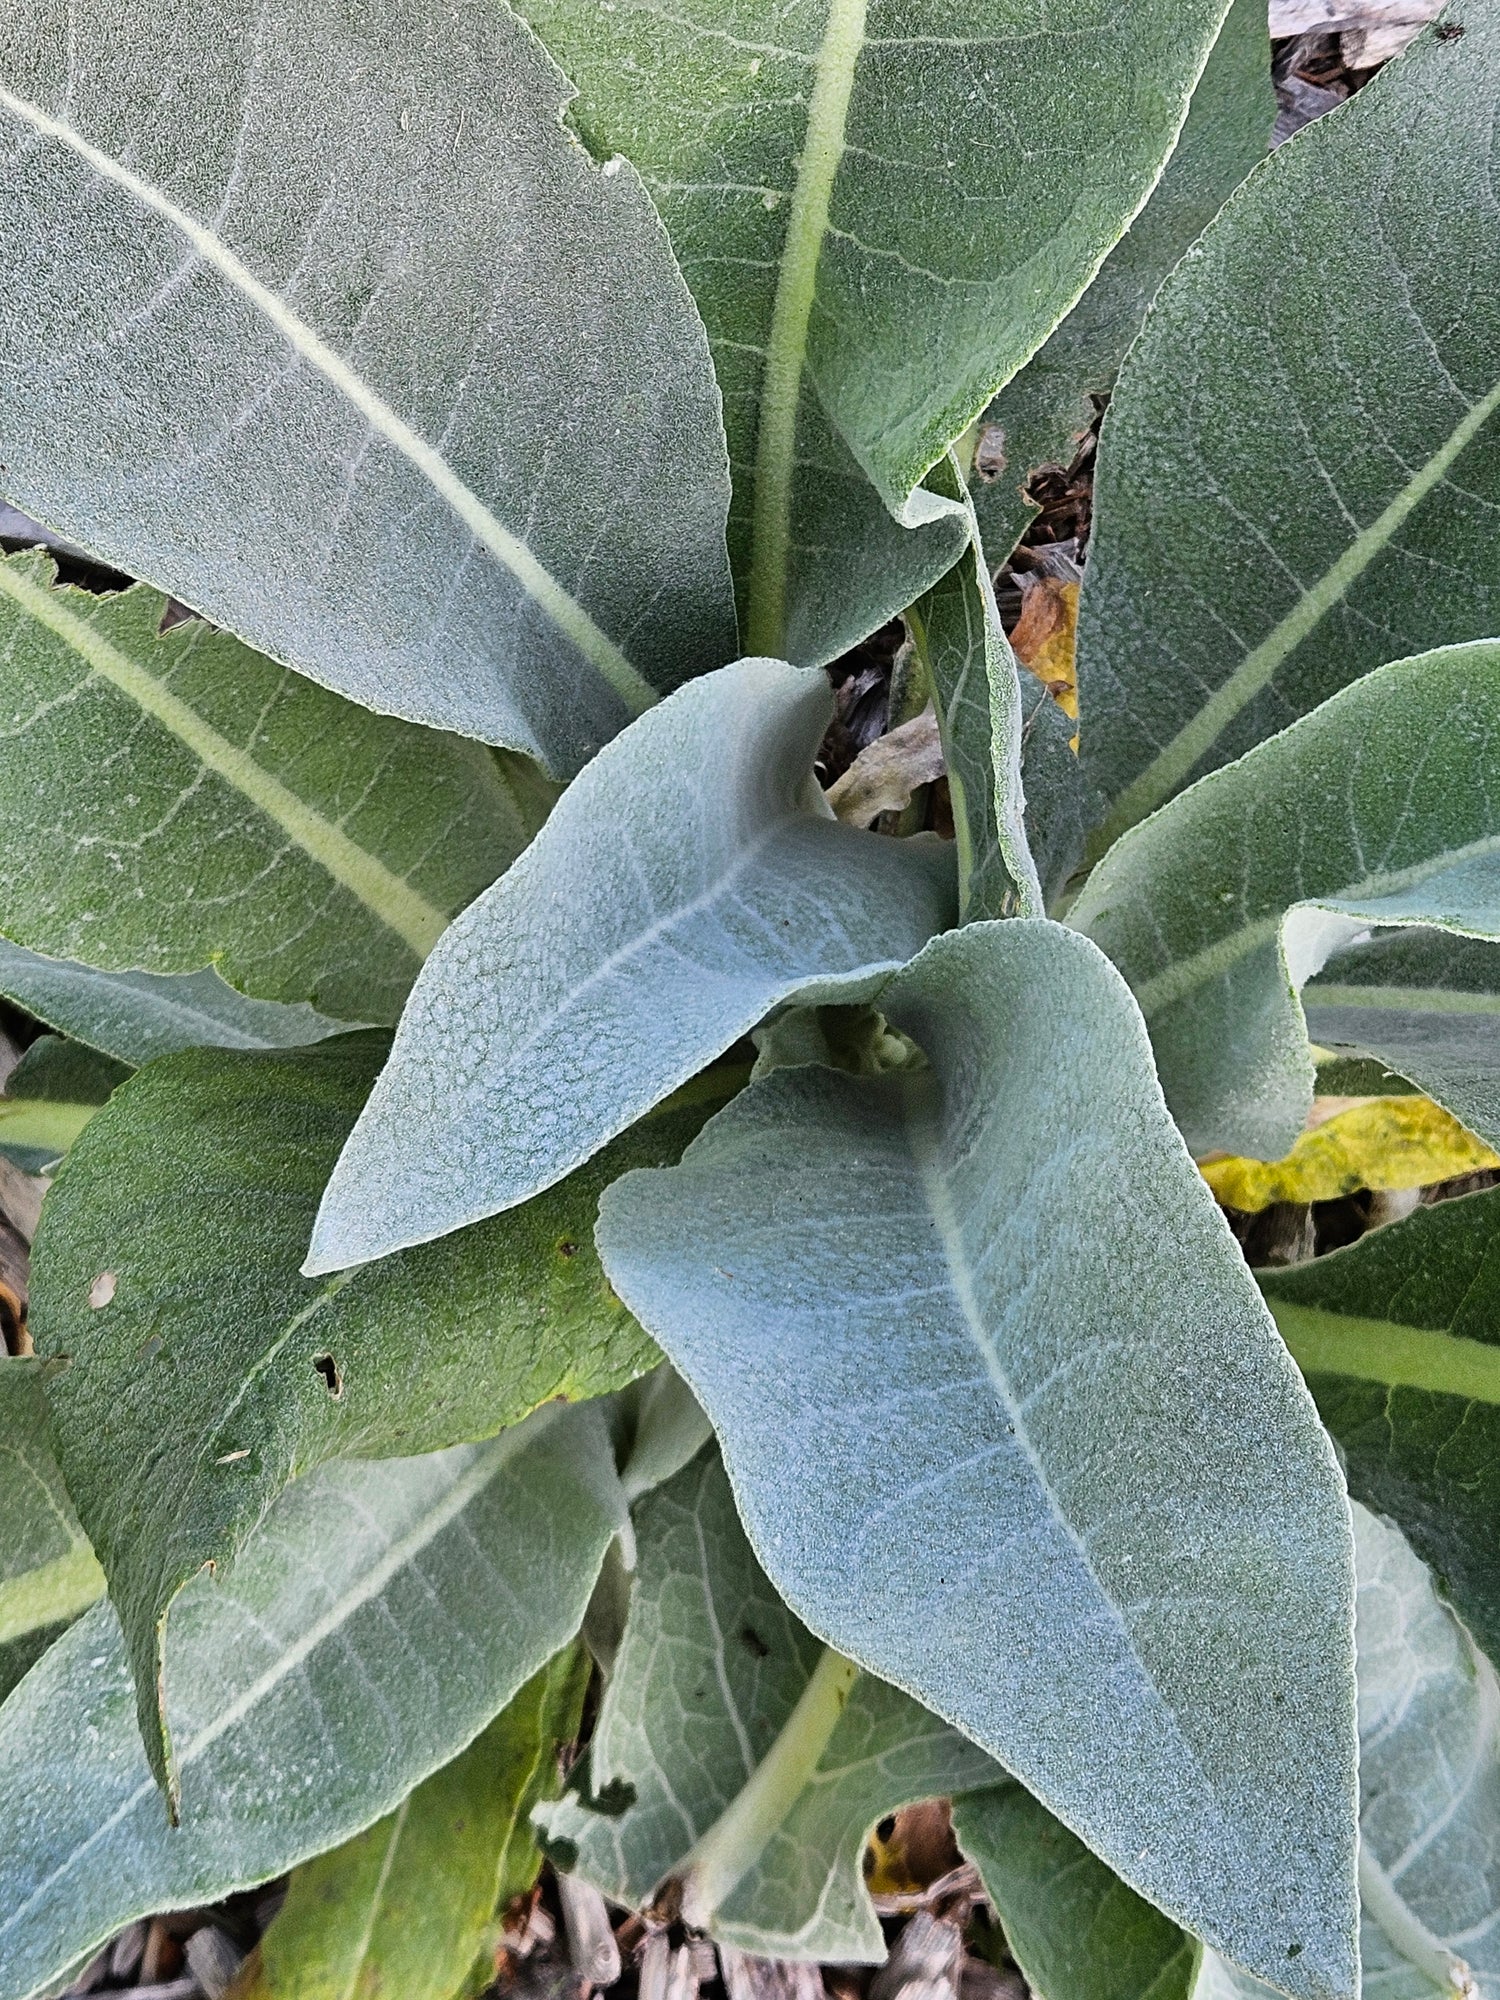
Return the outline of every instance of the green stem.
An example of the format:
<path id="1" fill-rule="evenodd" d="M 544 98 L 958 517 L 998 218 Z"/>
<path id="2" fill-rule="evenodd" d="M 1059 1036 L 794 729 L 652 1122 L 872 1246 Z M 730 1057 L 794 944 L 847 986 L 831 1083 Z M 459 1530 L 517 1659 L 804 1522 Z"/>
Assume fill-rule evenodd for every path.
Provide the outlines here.
<path id="1" fill-rule="evenodd" d="M 684 1922 L 706 1929 L 733 1890 L 755 1864 L 818 1767 L 859 1673 L 856 1664 L 828 1648 L 779 1734 L 736 1798 L 692 1850 L 685 1867 L 681 1912 Z"/>

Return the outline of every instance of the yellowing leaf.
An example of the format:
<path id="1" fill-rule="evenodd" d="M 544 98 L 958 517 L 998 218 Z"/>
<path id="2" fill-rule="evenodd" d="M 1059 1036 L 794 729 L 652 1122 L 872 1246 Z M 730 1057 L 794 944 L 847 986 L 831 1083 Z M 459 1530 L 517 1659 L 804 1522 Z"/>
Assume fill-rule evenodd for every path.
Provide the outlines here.
<path id="1" fill-rule="evenodd" d="M 1442 1108 L 1425 1097 L 1412 1095 L 1355 1100 L 1318 1099 L 1308 1127 L 1286 1158 L 1272 1163 L 1233 1156 L 1202 1162 L 1201 1171 L 1219 1201 L 1236 1209 L 1253 1213 L 1278 1202 L 1308 1203 L 1334 1199 L 1360 1189 L 1388 1191 L 1421 1187 L 1472 1172 L 1500 1167 L 1500 1159 Z"/>

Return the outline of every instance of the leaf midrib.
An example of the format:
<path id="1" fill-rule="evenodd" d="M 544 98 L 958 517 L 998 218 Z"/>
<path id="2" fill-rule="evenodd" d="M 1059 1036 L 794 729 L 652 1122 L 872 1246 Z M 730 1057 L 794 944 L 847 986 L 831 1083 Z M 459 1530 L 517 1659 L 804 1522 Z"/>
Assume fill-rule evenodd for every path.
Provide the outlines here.
<path id="1" fill-rule="evenodd" d="M 325 340 L 264 283 L 224 241 L 122 163 L 94 145 L 69 124 L 0 85 L 0 107 L 34 131 L 70 149 L 94 171 L 162 219 L 255 308 L 299 356 L 326 379 L 380 437 L 412 465 L 479 542 L 508 569 L 529 596 L 637 715 L 660 699 L 656 691 L 571 594 L 550 573 L 521 538 L 508 529 L 427 440 L 420 436 Z"/>
<path id="2" fill-rule="evenodd" d="M 1439 484 L 1468 445 L 1500 407 L 1499 380 L 1486 395 L 1470 406 L 1456 428 L 1372 523 L 1355 537 L 1338 559 L 1246 657 L 1194 716 L 1123 792 L 1090 846 L 1095 859 L 1176 790 L 1239 714 L 1269 683 L 1280 667 L 1339 603 L 1391 542 L 1412 513 Z"/>
<path id="3" fill-rule="evenodd" d="M 1100 1577 L 1089 1552 L 1052 1485 L 1027 1426 L 1017 1395 L 1002 1363 L 995 1341 L 988 1335 L 977 1297 L 961 1229 L 944 1169 L 940 1128 L 926 1094 L 909 1088 L 905 1102 L 905 1131 L 924 1200 L 938 1238 L 955 1302 L 996 1397 L 1005 1412 L 1012 1439 L 1025 1456 L 1042 1491 L 1053 1519 L 1062 1527 L 1083 1570 L 1119 1631 L 1130 1659 L 1170 1722 L 1176 1743 L 1211 1800 L 1217 1797 L 1199 1758 L 1138 1649 L 1124 1610 Z"/>
<path id="4" fill-rule="evenodd" d="M 1304 1373 L 1329 1374 L 1396 1387 L 1410 1388 L 1500 1407 L 1500 1347 L 1438 1330 L 1349 1315 L 1268 1295 L 1267 1301 L 1290 1353 Z"/>
<path id="5" fill-rule="evenodd" d="M 831 0 L 823 38 L 816 60 L 806 125 L 778 273 L 759 402 L 751 533 L 752 556 L 748 594 L 747 651 L 775 656 L 784 651 L 788 569 L 797 421 L 817 270 L 827 233 L 833 185 L 844 152 L 846 123 L 856 63 L 864 43 L 866 0 Z"/>
<path id="6" fill-rule="evenodd" d="M 1447 1014 L 1462 1017 L 1500 1014 L 1500 994 L 1469 993 L 1452 989 L 1393 985 L 1320 983 L 1304 989 L 1304 1007 L 1311 1013 L 1323 1008 L 1356 1008 L 1413 1013 Z"/>
<path id="7" fill-rule="evenodd" d="M 110 684 L 179 741 L 204 766 L 242 796 L 406 944 L 419 961 L 424 960 L 448 925 L 449 917 L 254 760 L 249 753 L 216 730 L 190 706 L 68 605 L 66 589 L 33 582 L 14 564 L 0 563 L 0 590 L 69 647 L 93 673 Z"/>

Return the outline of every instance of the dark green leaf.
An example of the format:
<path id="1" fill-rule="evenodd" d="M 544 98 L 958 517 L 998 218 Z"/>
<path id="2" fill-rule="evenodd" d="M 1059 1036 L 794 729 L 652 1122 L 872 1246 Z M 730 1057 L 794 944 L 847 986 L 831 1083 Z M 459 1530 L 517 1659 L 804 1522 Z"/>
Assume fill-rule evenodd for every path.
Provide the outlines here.
<path id="1" fill-rule="evenodd" d="M 384 1038 L 364 1034 L 281 1054 L 192 1051 L 154 1063 L 123 1089 L 77 1144 L 47 1200 L 35 1250 L 31 1314 L 40 1352 L 72 1361 L 51 1387 L 58 1448 L 81 1514 L 96 1539 L 139 1682 L 143 1727 L 157 1763 L 165 1754 L 156 1708 L 161 1659 L 176 1643 L 175 1594 L 205 1564 L 227 1564 L 288 1482 L 329 1458 L 417 1453 L 491 1436 L 549 1399 L 597 1396 L 652 1367 L 657 1351 L 609 1289 L 591 1239 L 598 1194 L 626 1165 L 675 1160 L 723 1086 L 707 1084 L 694 1104 L 657 1113 L 548 1195 L 478 1229 L 333 1279 L 307 1281 L 298 1270 L 319 1195 L 384 1055 Z"/>
<path id="2" fill-rule="evenodd" d="M 1338 1252 L 1292 1269 L 1257 1274 L 1278 1324 L 1345 1456 L 1350 1488 L 1361 1501 L 1399 1523 L 1482 1645 L 1500 1659 L 1500 1239 L 1500 1190 L 1426 1207 Z"/>
<path id="3" fill-rule="evenodd" d="M 954 1833 L 964 1854 L 978 1868 L 982 1885 L 1002 1924 L 1008 1947 L 1036 2000 L 1186 2000 L 1196 1967 L 1197 1946 L 1177 1925 L 1141 1899 L 1019 1785 L 1011 1782 L 957 1800 L 953 1816 Z"/>

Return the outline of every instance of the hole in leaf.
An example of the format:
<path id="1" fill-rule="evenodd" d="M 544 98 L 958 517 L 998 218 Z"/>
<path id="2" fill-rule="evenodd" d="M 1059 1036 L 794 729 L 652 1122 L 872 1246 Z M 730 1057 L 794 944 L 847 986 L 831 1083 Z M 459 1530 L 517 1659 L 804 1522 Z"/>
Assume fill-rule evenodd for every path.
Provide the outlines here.
<path id="1" fill-rule="evenodd" d="M 115 1295 L 117 1283 L 117 1274 L 107 1270 L 95 1277 L 88 1294 L 88 1305 L 96 1311 L 110 1304 Z"/>
<path id="2" fill-rule="evenodd" d="M 315 1357 L 313 1363 L 315 1370 L 320 1374 L 331 1397 L 336 1401 L 341 1399 L 343 1391 L 343 1383 L 342 1376 L 331 1354 L 325 1353 Z"/>

